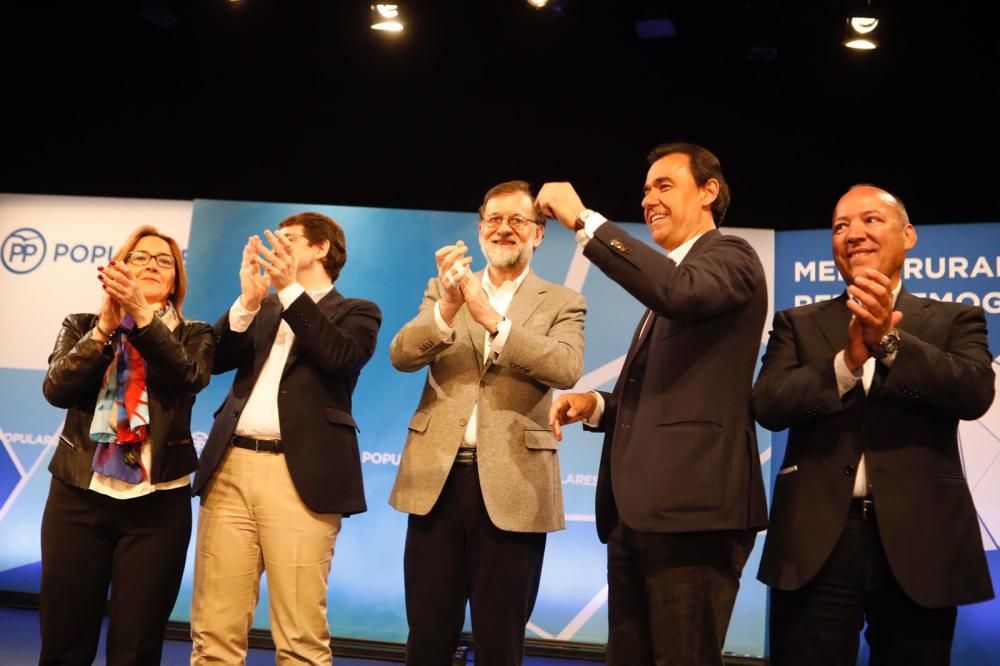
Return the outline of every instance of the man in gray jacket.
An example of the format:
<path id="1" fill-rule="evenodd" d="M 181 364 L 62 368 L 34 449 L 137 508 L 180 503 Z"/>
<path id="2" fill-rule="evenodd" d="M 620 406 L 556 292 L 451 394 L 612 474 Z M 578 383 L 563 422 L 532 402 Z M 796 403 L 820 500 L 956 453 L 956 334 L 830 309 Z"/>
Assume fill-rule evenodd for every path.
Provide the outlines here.
<path id="1" fill-rule="evenodd" d="M 556 439 L 547 422 L 553 389 L 570 389 L 582 375 L 586 302 L 580 294 L 537 277 L 528 267 L 534 251 L 543 240 L 545 219 L 535 207 L 528 183 L 513 180 L 488 190 L 480 207 L 479 240 L 489 268 L 473 274 L 463 241 L 441 248 L 436 254 L 438 275 L 429 281 L 418 314 L 391 341 L 391 361 L 397 369 L 409 372 L 428 367 L 427 381 L 414 416 L 389 504 L 409 515 L 404 561 L 408 623 L 407 664 L 423 666 L 448 665 L 463 627 L 466 601 L 470 601 L 477 665 L 520 665 L 525 626 L 535 605 L 547 533 L 565 528 Z"/>

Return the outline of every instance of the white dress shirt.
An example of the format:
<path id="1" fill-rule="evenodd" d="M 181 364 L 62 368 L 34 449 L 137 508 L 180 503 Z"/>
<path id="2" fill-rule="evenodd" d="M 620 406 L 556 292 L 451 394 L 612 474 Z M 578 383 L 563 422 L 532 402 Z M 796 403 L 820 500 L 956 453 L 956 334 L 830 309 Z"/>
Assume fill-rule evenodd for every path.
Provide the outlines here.
<path id="1" fill-rule="evenodd" d="M 236 425 L 235 434 L 249 438 L 277 440 L 281 438 L 278 404 L 278 394 L 282 373 L 295 337 L 290 325 L 282 319 L 270 351 Z M 299 283 L 293 283 L 276 293 L 281 304 L 286 310 L 302 293 L 307 293 L 314 302 L 318 302 L 333 288 L 332 284 L 321 289 L 307 292 Z M 230 310 L 229 317 L 230 330 L 237 333 L 245 332 L 250 326 L 260 309 L 249 311 L 237 298 Z"/>
<path id="2" fill-rule="evenodd" d="M 497 288 L 488 277 L 489 269 L 483 271 L 482 286 L 488 297 L 490 304 L 503 319 L 497 324 L 497 334 L 492 340 L 488 330 L 484 335 L 484 363 L 489 359 L 491 354 L 500 355 L 510 334 L 511 322 L 505 316 L 516 292 L 527 277 L 530 267 L 526 267 L 514 281 L 506 280 Z M 475 447 L 477 442 L 478 401 L 467 420 L 462 445 L 468 447 Z M 440 313 L 440 300 L 435 305 L 434 312 L 435 320 L 440 331 L 443 341 L 451 343 L 455 340 L 455 329 L 447 324 Z"/>

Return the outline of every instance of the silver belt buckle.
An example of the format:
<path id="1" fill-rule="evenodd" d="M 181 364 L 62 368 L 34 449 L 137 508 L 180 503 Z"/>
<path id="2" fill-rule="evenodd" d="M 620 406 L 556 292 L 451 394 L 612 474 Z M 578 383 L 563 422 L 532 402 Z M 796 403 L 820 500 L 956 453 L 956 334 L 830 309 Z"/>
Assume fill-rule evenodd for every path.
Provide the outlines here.
<path id="1" fill-rule="evenodd" d="M 455 463 L 468 466 L 475 464 L 477 457 L 477 447 L 468 447 L 460 446 L 456 456 Z"/>

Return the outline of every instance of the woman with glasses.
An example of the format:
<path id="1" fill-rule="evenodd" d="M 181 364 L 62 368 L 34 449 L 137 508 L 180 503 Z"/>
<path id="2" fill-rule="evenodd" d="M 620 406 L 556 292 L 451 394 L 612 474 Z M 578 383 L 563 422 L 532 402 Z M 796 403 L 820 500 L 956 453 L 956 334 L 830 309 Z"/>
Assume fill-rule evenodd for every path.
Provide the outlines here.
<path id="1" fill-rule="evenodd" d="M 43 384 L 46 400 L 68 412 L 50 468 L 53 477 L 42 520 L 42 565 L 40 611 L 42 648 L 39 664 L 91 664 L 95 658 L 109 584 L 111 591 L 107 652 L 108 664 L 159 664 L 167 620 L 179 591 L 191 529 L 190 473 L 199 465 L 189 426 L 195 396 L 209 381 L 215 341 L 209 324 L 185 320 L 180 312 L 187 284 L 178 243 L 147 225 L 132 233 L 109 264 L 96 269 L 103 296 L 97 314 L 70 314 L 62 324 Z"/>

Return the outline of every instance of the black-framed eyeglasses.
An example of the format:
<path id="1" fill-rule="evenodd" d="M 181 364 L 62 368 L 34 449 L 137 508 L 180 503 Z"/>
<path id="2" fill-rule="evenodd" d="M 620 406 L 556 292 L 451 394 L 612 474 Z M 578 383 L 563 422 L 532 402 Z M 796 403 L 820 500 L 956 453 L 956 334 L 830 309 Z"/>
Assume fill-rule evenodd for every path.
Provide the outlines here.
<path id="1" fill-rule="evenodd" d="M 527 225 L 536 223 L 536 220 L 517 214 L 506 216 L 499 214 L 495 214 L 481 219 L 481 223 L 489 229 L 496 229 L 500 227 L 505 220 L 510 227 L 517 231 L 524 229 Z"/>
<path id="2" fill-rule="evenodd" d="M 148 264 L 153 259 L 159 267 L 169 269 L 175 267 L 175 258 L 170 254 L 160 254 L 152 255 L 144 251 L 132 251 L 127 254 L 125 258 L 126 263 L 136 266 L 144 266 Z"/>

